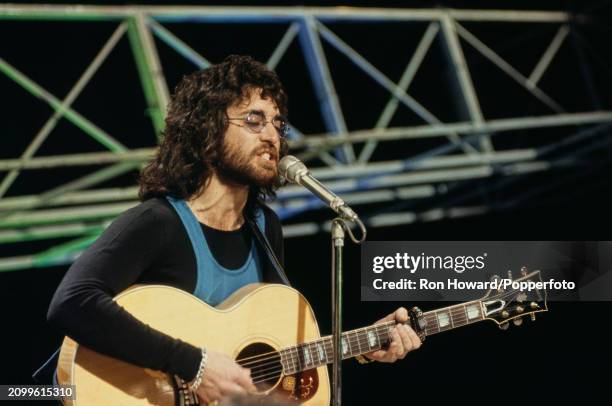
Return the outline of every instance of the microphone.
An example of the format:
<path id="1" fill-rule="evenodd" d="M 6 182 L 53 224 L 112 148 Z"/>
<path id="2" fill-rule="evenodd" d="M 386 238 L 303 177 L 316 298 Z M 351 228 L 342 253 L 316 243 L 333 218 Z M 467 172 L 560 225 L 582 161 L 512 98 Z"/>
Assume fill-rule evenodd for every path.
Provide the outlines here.
<path id="1" fill-rule="evenodd" d="M 338 196 L 312 176 L 306 166 L 297 158 L 291 155 L 287 155 L 280 160 L 278 164 L 279 175 L 289 181 L 300 185 L 306 188 L 324 202 L 342 218 L 351 221 L 359 220 L 357 214 Z"/>

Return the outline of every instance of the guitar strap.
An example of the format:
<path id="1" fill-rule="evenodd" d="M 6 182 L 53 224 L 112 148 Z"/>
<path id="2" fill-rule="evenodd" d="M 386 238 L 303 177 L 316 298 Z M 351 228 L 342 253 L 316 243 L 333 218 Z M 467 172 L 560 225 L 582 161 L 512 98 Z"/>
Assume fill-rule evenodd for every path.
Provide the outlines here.
<path id="1" fill-rule="evenodd" d="M 57 384 L 55 373 L 61 347 L 54 352 L 48 360 L 33 373 L 32 377 L 35 382 L 42 385 L 46 385 Z"/>
<path id="2" fill-rule="evenodd" d="M 269 242 L 265 236 L 255 222 L 250 216 L 245 216 L 247 222 L 250 227 L 261 250 L 261 251 L 265 253 L 273 270 L 274 270 L 282 282 L 287 286 L 291 286 L 290 282 L 286 275 L 280 262 L 274 252 Z"/>

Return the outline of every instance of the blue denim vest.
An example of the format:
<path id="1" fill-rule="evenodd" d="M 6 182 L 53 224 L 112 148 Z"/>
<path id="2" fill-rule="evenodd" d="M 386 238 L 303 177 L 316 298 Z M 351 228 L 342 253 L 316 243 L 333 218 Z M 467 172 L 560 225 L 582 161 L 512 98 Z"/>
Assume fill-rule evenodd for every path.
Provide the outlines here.
<path id="1" fill-rule="evenodd" d="M 199 222 L 184 200 L 175 199 L 167 195 L 167 199 L 177 212 L 189 236 L 196 257 L 197 273 L 197 281 L 194 295 L 212 306 L 218 305 L 235 291 L 245 285 L 262 281 L 262 272 L 261 259 L 255 244 L 255 238 L 252 238 L 251 248 L 246 261 L 239 269 L 227 269 L 220 265 L 215 259 L 207 242 Z M 265 230 L 265 217 L 261 209 L 257 209 L 255 219 L 258 227 L 264 234 Z"/>

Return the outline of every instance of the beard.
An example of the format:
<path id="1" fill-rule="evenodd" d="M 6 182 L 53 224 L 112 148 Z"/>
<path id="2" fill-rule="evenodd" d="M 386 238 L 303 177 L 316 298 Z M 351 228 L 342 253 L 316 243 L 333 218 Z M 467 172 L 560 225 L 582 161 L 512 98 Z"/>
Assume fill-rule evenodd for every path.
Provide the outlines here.
<path id="1" fill-rule="evenodd" d="M 246 154 L 240 151 L 238 147 L 230 145 L 224 140 L 218 166 L 218 175 L 222 178 L 230 182 L 251 187 L 267 188 L 271 188 L 275 185 L 278 175 L 278 170 L 275 165 L 273 169 L 260 166 L 256 162 L 258 158 L 259 150 L 254 150 L 251 154 Z"/>

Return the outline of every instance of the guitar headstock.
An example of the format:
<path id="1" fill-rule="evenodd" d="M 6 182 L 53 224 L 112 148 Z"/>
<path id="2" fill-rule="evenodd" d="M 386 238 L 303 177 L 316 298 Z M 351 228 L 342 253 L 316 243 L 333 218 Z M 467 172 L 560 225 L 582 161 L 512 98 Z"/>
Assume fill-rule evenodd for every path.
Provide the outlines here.
<path id="1" fill-rule="evenodd" d="M 521 268 L 521 278 L 513 280 L 510 272 L 508 278 L 504 280 L 498 279 L 501 285 L 500 289 L 495 290 L 491 289 L 481 300 L 485 318 L 495 321 L 501 329 L 507 329 L 511 320 L 517 326 L 522 324 L 524 317 L 529 315 L 532 321 L 535 321 L 535 314 L 539 312 L 543 312 L 547 311 L 547 294 L 545 289 L 540 287 L 542 280 L 540 271 L 527 272 L 527 268 Z"/>

